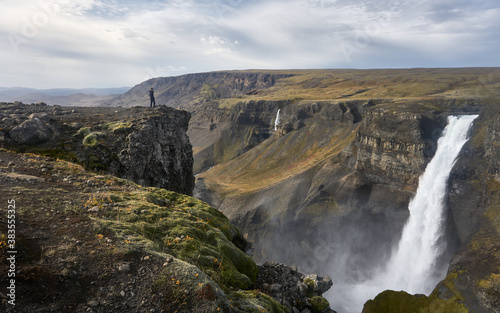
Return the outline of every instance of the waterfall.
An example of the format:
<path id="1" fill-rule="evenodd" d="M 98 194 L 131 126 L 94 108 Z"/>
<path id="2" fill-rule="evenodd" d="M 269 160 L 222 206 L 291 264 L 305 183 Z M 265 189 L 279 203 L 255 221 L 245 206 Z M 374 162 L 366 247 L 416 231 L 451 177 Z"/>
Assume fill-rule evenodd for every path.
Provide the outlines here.
<path id="1" fill-rule="evenodd" d="M 280 119 L 280 109 L 278 109 L 274 125 L 274 131 L 277 131 L 277 126 L 279 125 Z"/>
<path id="2" fill-rule="evenodd" d="M 438 281 L 443 280 L 446 270 L 436 268 L 436 261 L 444 252 L 446 248 L 446 243 L 444 239 L 444 226 L 446 222 L 445 205 L 447 183 L 450 173 L 463 146 L 468 139 L 467 135 L 471 126 L 477 115 L 472 116 L 449 116 L 447 126 L 438 142 L 438 147 L 435 155 L 420 178 L 416 194 L 409 204 L 410 217 L 405 226 L 400 240 L 388 263 L 386 271 L 386 289 L 403 290 L 413 294 L 418 293 L 430 294 Z"/>
<path id="3" fill-rule="evenodd" d="M 415 195 L 409 204 L 410 216 L 404 227 L 400 241 L 394 248 L 391 256 L 385 266 L 371 278 L 345 287 L 349 292 L 337 300 L 350 313 L 357 313 L 361 312 L 364 302 L 375 297 L 379 293 L 385 290 L 405 291 L 412 294 L 430 294 L 437 283 L 445 277 L 447 264 L 439 264 L 438 259 L 443 256 L 446 248 L 444 229 L 446 222 L 446 213 L 445 206 L 447 181 L 461 149 L 468 139 L 467 135 L 477 115 L 471 116 L 448 116 L 448 124 L 438 142 L 436 153 L 428 165 L 419 180 L 419 185 Z M 334 299 L 331 307 L 335 307 Z"/>

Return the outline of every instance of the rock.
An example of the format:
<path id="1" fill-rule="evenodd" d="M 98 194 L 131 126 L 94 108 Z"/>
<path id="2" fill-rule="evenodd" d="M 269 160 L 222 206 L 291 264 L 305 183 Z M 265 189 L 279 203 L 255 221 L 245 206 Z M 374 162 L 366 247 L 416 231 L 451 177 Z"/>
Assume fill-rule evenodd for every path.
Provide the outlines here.
<path id="1" fill-rule="evenodd" d="M 315 274 L 312 274 L 305 277 L 304 280 L 312 280 L 314 283 L 314 293 L 318 295 L 322 295 L 324 293 L 329 290 L 333 283 L 330 277 L 327 275 L 323 277 L 319 277 Z"/>
<path id="2" fill-rule="evenodd" d="M 33 118 L 35 119 L 30 119 L 15 127 L 9 132 L 11 138 L 15 141 L 20 144 L 33 144 L 42 143 L 47 141 L 51 138 L 52 134 L 52 130 L 44 124 L 37 118 Z"/>
<path id="3" fill-rule="evenodd" d="M 40 120 L 41 122 L 46 123 L 50 122 L 50 116 L 46 113 L 32 113 L 29 117 L 29 119 L 34 119 L 36 118 Z"/>
<path id="4" fill-rule="evenodd" d="M 297 284 L 298 290 L 302 296 L 306 296 L 308 288 L 308 287 L 305 283 L 301 282 L 298 282 Z"/>
<path id="5" fill-rule="evenodd" d="M 323 292 L 329 289 L 333 283 L 329 276 L 319 277 L 315 274 L 305 276 L 298 272 L 297 268 L 288 266 L 284 264 L 267 262 L 259 267 L 256 284 L 256 288 L 264 291 L 280 303 L 286 304 L 289 309 L 294 312 L 293 307 L 299 312 L 311 306 L 310 301 L 321 304 L 321 307 L 328 306 L 328 301 L 321 296 Z"/>
<path id="6" fill-rule="evenodd" d="M 130 264 L 128 263 L 122 263 L 118 265 L 118 270 L 121 272 L 129 272 L 130 270 Z"/>
<path id="7" fill-rule="evenodd" d="M 95 213 L 99 212 L 99 207 L 95 206 L 93 207 L 88 209 L 88 212 Z"/>
<path id="8" fill-rule="evenodd" d="M 119 135 L 124 137 L 122 146 L 117 146 L 117 158 L 110 163 L 108 167 L 113 174 L 133 181 L 145 186 L 155 186 L 182 193 L 192 195 L 194 184 L 192 147 L 186 133 L 190 117 L 188 112 L 175 110 L 171 108 L 162 107 L 157 110 L 165 114 L 152 117 L 143 123 L 137 131 L 131 129 Z M 109 151 L 101 159 L 101 163 L 106 164 L 109 160 Z M 101 154 L 100 150 L 95 152 Z M 98 150 L 99 146 L 93 149 Z"/>
<path id="9" fill-rule="evenodd" d="M 270 285 L 269 290 L 272 292 L 276 292 L 274 293 L 281 291 L 283 287 L 282 285 L 278 284 L 274 284 Z"/>
<path id="10" fill-rule="evenodd" d="M 87 301 L 87 305 L 91 307 L 95 307 L 99 305 L 99 302 L 96 300 L 92 300 L 88 302 Z"/>

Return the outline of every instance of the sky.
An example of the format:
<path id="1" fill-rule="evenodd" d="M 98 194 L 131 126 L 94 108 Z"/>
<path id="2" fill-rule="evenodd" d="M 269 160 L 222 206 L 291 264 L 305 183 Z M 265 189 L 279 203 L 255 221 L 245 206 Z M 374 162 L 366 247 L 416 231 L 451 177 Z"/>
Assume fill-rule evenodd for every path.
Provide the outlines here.
<path id="1" fill-rule="evenodd" d="M 126 1 L 106 0 L 0 0 L 0 87 L 58 88 L 113 87 L 133 86 L 153 77 L 176 76 L 188 73 L 242 69 L 391 68 L 434 67 L 483 67 L 500 66 L 500 3 L 496 0 L 372 0 L 220 0 Z"/>

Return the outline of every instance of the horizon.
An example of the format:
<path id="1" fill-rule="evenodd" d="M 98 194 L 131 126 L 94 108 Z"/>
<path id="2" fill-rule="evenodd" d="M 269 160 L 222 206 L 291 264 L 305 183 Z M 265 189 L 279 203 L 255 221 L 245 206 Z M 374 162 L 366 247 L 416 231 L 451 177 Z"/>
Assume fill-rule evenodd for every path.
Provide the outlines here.
<path id="1" fill-rule="evenodd" d="M 177 76 L 190 73 L 265 68 L 272 70 L 287 69 L 355 69 L 493 67 L 500 66 L 497 54 L 500 47 L 500 40 L 497 35 L 500 30 L 500 5 L 492 0 L 464 1 L 452 2 L 448 0 L 428 1 L 409 0 L 399 1 L 388 0 L 374 3 L 366 0 L 270 0 L 220 0 L 212 3 L 205 0 L 175 1 L 145 1 L 129 0 L 119 3 L 113 0 L 55 0 L 48 2 L 29 0 L 7 1 L 1 3 L 0 35 L 4 48 L 0 62 L 3 71 L 0 86 L 27 86 L 37 89 L 66 88 L 115 88 L 119 86 L 132 86 L 151 78 Z"/>
<path id="2" fill-rule="evenodd" d="M 455 70 L 466 69 L 500 69 L 500 66 L 485 66 L 483 67 L 433 67 L 393 68 L 308 68 L 298 69 L 300 68 L 292 69 L 247 69 L 225 70 L 218 70 L 202 72 L 195 72 L 169 76 L 162 76 L 149 78 L 148 80 L 160 78 L 179 77 L 188 75 L 192 75 L 204 73 L 231 72 L 274 72 L 291 71 L 289 72 L 298 71 L 332 71 L 341 70 L 350 71 L 348 70 L 357 71 L 361 71 L 378 70 L 382 71 L 387 70 L 417 70 L 421 69 L 448 70 L 457 69 Z M 132 88 L 147 81 L 146 79 L 145 81 L 138 82 L 130 86 L 119 86 L 103 87 L 95 86 L 73 87 L 61 87 L 39 88 L 28 86 L 0 86 L 0 88 L 11 89 L 32 89 L 36 91 L 70 90 L 77 90 L 94 89 L 99 90 Z"/>

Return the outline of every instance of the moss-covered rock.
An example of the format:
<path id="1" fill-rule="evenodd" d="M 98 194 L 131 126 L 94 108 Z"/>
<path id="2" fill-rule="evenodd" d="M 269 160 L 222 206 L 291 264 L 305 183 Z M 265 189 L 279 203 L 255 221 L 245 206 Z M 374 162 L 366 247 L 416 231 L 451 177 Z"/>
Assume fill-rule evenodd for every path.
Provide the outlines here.
<path id="1" fill-rule="evenodd" d="M 364 306 L 362 313 L 385 313 L 389 312 L 394 313 L 434 313 L 438 312 L 443 313 L 467 313 L 469 312 L 464 305 L 458 298 L 454 297 L 448 300 L 440 299 L 435 293 L 428 297 L 421 295 L 411 295 L 403 291 L 398 292 L 389 290 L 387 290 L 378 295 L 375 299 L 367 301 Z"/>
<path id="2" fill-rule="evenodd" d="M 142 189 L 127 195 L 113 195 L 115 209 L 104 212 L 99 220 L 122 236 L 138 243 L 147 242 L 147 246 L 158 252 L 167 252 L 182 260 L 197 266 L 205 273 L 224 288 L 250 289 L 255 282 L 258 268 L 252 259 L 232 243 L 232 239 L 244 240 L 237 228 L 230 224 L 229 220 L 220 212 L 201 201 L 191 197 L 162 189 L 150 187 L 147 191 Z"/>
<path id="3" fill-rule="evenodd" d="M 221 312 L 231 312 L 231 304 L 225 293 L 216 282 L 215 282 L 197 267 L 181 260 L 174 259 L 164 266 L 162 273 L 158 276 L 154 282 L 152 291 L 160 296 L 160 300 L 162 304 L 162 309 L 166 312 L 198 312 L 202 313 Z"/>
<path id="4" fill-rule="evenodd" d="M 256 290 L 250 291 L 240 291 L 231 293 L 230 296 L 232 300 L 232 307 L 235 312 L 242 313 L 267 312 L 268 313 L 290 313 L 290 310 L 286 307 L 280 304 L 275 300 L 271 297 L 267 295 Z"/>
<path id="5" fill-rule="evenodd" d="M 312 306 L 312 311 L 316 313 L 321 313 L 328 309 L 330 305 L 329 304 L 328 300 L 327 300 L 323 297 L 319 296 L 315 296 L 309 300 L 309 302 Z"/>
<path id="6" fill-rule="evenodd" d="M 98 144 L 98 140 L 101 136 L 101 138 L 105 136 L 105 134 L 100 132 L 92 132 L 90 133 L 84 137 L 83 142 L 82 142 L 84 146 L 92 147 Z"/>

